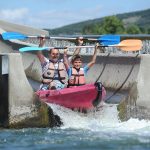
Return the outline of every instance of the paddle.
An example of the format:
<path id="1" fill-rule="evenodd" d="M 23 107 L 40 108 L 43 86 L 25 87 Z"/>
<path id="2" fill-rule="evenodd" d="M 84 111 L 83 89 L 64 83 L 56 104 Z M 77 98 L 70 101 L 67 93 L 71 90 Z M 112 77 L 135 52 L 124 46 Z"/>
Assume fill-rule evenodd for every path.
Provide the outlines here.
<path id="1" fill-rule="evenodd" d="M 19 49 L 20 52 L 33 51 L 40 51 L 54 49 L 63 49 L 70 48 L 68 49 L 75 48 L 93 48 L 96 46 L 70 46 L 68 47 L 24 47 Z"/>
<path id="2" fill-rule="evenodd" d="M 114 46 L 122 50 L 123 51 L 136 51 L 141 50 L 142 46 L 142 41 L 140 40 L 134 39 L 130 39 L 128 40 L 124 40 L 117 45 L 111 45 Z"/>
<path id="3" fill-rule="evenodd" d="M 83 40 L 92 41 L 96 41 L 103 45 L 109 45 L 118 44 L 120 41 L 120 36 L 118 35 L 102 35 L 102 36 L 96 39 L 88 38 L 83 38 Z M 1 34 L 3 35 L 2 36 L 4 40 L 17 39 L 23 40 L 29 38 L 39 38 L 42 36 L 36 36 L 38 35 L 34 36 L 35 35 L 29 36 L 16 32 L 5 32 Z M 63 37 L 53 37 L 47 36 L 44 38 L 49 39 L 64 40 L 75 40 L 78 38 Z"/>
<path id="4" fill-rule="evenodd" d="M 142 41 L 140 40 L 128 39 L 130 40 L 124 40 L 122 41 L 118 44 L 113 45 L 109 45 L 105 46 L 106 45 L 100 45 L 100 47 L 116 47 L 123 51 L 137 51 L 141 49 L 142 45 Z M 73 48 L 93 48 L 96 46 L 71 46 L 67 47 L 24 47 L 19 49 L 20 52 L 33 51 L 40 51 L 54 49 L 52 48 L 58 49 Z"/>

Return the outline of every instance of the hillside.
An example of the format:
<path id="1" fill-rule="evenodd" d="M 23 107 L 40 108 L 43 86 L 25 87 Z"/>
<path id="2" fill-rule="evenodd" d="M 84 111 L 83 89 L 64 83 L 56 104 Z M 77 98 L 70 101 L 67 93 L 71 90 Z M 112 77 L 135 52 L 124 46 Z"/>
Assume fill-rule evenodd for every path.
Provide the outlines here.
<path id="1" fill-rule="evenodd" d="M 124 26 L 128 26 L 132 24 L 134 24 L 141 28 L 145 28 L 146 29 L 150 28 L 150 9 L 146 9 L 148 10 L 145 10 L 133 12 L 121 14 L 116 15 L 117 17 L 123 21 L 124 25 Z M 61 35 L 66 34 L 78 34 L 82 33 L 83 28 L 88 25 L 91 25 L 97 23 L 101 23 L 104 18 L 96 18 L 98 19 L 94 19 L 81 22 L 72 24 L 58 28 L 50 30 L 51 29 L 45 29 L 49 31 L 51 35 L 54 34 L 54 35 L 63 34 Z"/>

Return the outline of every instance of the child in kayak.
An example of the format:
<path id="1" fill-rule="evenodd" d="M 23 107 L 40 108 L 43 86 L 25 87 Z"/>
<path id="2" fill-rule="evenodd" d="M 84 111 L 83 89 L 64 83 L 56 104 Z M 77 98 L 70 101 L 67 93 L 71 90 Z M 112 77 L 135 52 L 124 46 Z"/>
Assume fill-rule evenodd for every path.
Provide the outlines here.
<path id="1" fill-rule="evenodd" d="M 98 46 L 100 45 L 96 44 L 94 53 L 92 59 L 88 64 L 83 67 L 82 66 L 82 59 L 80 55 L 78 54 L 73 56 L 71 61 L 72 65 L 72 67 L 70 67 L 69 62 L 67 56 L 67 49 L 64 50 L 64 64 L 66 68 L 68 76 L 68 87 L 76 86 L 80 86 L 86 84 L 85 77 L 85 75 L 91 67 L 95 64 L 97 55 L 97 49 L 99 48 Z"/>

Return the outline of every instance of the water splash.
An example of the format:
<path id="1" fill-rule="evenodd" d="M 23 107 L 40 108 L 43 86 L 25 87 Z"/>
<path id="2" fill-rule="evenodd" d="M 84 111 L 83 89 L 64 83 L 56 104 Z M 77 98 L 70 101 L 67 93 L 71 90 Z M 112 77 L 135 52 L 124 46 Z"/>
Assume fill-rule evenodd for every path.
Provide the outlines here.
<path id="1" fill-rule="evenodd" d="M 100 109 L 100 111 L 94 111 L 96 112 L 91 111 L 86 114 L 80 113 L 81 112 L 76 112 L 66 108 L 62 107 L 58 105 L 53 104 L 49 104 L 50 106 L 57 115 L 59 115 L 62 120 L 63 124 L 64 124 L 62 128 L 68 128 L 83 129 L 87 129 L 92 130 L 94 125 L 94 129 L 98 128 L 102 126 L 115 126 L 115 124 L 120 122 L 118 118 L 117 105 L 104 104 Z"/>
<path id="2" fill-rule="evenodd" d="M 96 132 L 99 131 L 108 132 L 114 132 L 112 133 L 119 132 L 131 133 L 137 132 L 140 134 L 144 131 L 150 133 L 150 121 L 145 120 L 141 120 L 132 118 L 125 122 L 121 122 L 118 117 L 117 105 L 115 104 L 107 104 L 105 103 L 100 109 L 99 111 L 95 111 L 95 112 L 92 111 L 85 114 L 78 112 L 73 111 L 69 109 L 53 104 L 49 104 L 50 106 L 57 115 L 59 115 L 62 120 L 63 124 L 62 129 L 72 128 L 73 129 L 81 129 L 88 130 Z"/>

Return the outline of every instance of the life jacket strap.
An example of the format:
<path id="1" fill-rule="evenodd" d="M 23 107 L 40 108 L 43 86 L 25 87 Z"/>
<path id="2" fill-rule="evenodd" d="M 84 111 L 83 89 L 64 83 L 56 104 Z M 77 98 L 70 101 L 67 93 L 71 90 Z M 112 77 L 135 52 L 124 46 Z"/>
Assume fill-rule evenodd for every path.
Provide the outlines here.
<path id="1" fill-rule="evenodd" d="M 72 76 L 84 76 L 84 74 L 72 74 Z"/>
<path id="2" fill-rule="evenodd" d="M 68 84 L 67 88 L 68 87 L 73 86 L 81 86 L 86 84 Z"/>

